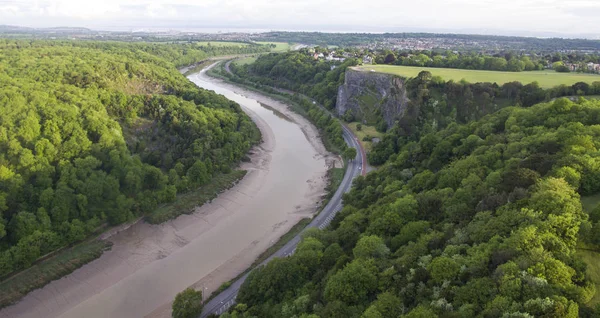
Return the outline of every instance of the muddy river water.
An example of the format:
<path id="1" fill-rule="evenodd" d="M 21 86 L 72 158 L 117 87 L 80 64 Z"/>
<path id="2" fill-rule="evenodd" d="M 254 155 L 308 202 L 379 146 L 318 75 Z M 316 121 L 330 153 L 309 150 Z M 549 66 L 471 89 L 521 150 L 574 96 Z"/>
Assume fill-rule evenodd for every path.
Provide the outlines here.
<path id="1" fill-rule="evenodd" d="M 231 189 L 223 193 L 212 202 L 196 209 L 194 213 L 157 225 L 140 222 L 108 239 L 114 243 L 112 250 L 67 276 L 30 293 L 18 303 L 0 311 L 1 317 L 170 317 L 170 303 L 178 292 L 190 286 L 203 290 L 208 295 L 222 283 L 234 277 L 250 265 L 257 256 L 302 218 L 313 214 L 326 185 L 326 171 L 332 159 L 320 143 L 315 127 L 277 102 L 249 92 L 245 92 L 208 77 L 202 73 L 188 77 L 198 86 L 215 91 L 240 104 L 259 126 L 263 135 L 263 143 L 252 150 L 251 162 L 242 164 L 242 168 L 248 170 L 246 177 Z"/>

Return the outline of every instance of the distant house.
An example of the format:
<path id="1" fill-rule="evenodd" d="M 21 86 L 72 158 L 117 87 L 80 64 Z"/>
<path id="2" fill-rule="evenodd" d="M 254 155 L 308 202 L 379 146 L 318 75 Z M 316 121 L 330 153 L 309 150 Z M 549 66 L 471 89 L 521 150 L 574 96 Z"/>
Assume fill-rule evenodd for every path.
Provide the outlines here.
<path id="1" fill-rule="evenodd" d="M 373 60 L 371 56 L 367 55 L 365 55 L 362 60 L 363 62 L 363 64 L 372 64 L 372 62 Z"/>
<path id="2" fill-rule="evenodd" d="M 338 61 L 342 62 L 346 59 L 342 57 L 336 57 L 333 52 L 331 53 L 324 58 L 328 61 Z"/>
<path id="3" fill-rule="evenodd" d="M 573 72 L 577 70 L 577 65 L 575 64 L 569 63 L 565 63 L 565 65 L 569 70 L 569 71 Z"/>
<path id="4" fill-rule="evenodd" d="M 313 56 L 314 60 L 318 60 L 319 56 L 319 54 L 318 53 L 314 53 Z"/>

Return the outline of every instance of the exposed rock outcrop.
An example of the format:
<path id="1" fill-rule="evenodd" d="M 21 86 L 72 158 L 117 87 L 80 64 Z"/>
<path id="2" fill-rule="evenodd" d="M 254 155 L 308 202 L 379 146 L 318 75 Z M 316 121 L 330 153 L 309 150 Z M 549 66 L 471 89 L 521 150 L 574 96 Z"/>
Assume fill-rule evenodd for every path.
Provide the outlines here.
<path id="1" fill-rule="evenodd" d="M 345 81 L 343 85 L 339 87 L 336 105 L 336 111 L 339 116 L 343 116 L 349 111 L 357 120 L 367 124 L 376 124 L 382 119 L 386 122 L 387 126 L 391 127 L 396 119 L 402 117 L 408 105 L 409 101 L 407 97 L 404 80 L 396 76 L 392 75 L 348 69 L 345 74 Z"/>

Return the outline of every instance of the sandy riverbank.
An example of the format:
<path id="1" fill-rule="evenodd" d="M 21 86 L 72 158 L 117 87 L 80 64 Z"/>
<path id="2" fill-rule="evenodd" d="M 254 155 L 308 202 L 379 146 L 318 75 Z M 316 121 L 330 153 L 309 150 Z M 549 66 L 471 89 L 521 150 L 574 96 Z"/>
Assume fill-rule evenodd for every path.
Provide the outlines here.
<path id="1" fill-rule="evenodd" d="M 315 213 L 315 204 L 324 193 L 326 171 L 335 158 L 326 152 L 318 137 L 317 129 L 303 118 L 287 109 L 285 105 L 252 92 L 247 92 L 223 83 L 217 84 L 268 105 L 293 122 L 280 119 L 271 111 L 256 105 L 246 105 L 239 101 L 261 129 L 264 142 L 253 150 L 250 163 L 244 163 L 241 168 L 248 170 L 247 176 L 234 187 L 222 194 L 212 202 L 196 209 L 195 213 L 158 225 L 139 223 L 111 237 L 114 249 L 69 275 L 29 294 L 19 303 L 0 311 L 0 317 L 139 317 L 143 316 L 170 317 L 170 303 L 176 293 L 191 285 L 203 289 L 208 295 L 224 282 L 234 277 L 250 265 L 256 257 L 301 219 Z M 214 83 L 219 81 L 202 76 L 198 79 Z"/>

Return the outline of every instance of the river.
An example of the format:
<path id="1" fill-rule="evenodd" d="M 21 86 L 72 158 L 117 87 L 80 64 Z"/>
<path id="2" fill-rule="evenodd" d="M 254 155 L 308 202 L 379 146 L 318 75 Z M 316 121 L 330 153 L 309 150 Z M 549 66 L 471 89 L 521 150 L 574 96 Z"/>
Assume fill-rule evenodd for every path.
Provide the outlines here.
<path id="1" fill-rule="evenodd" d="M 257 124 L 263 135 L 263 142 L 252 150 L 251 162 L 242 164 L 241 168 L 249 171 L 244 179 L 210 203 L 196 209 L 194 213 L 157 225 L 141 222 L 111 237 L 113 248 L 94 261 L 66 276 L 30 293 L 18 303 L 0 311 L 0 317 L 170 317 L 170 303 L 176 294 L 190 285 L 209 294 L 226 281 L 236 276 L 251 264 L 257 256 L 302 218 L 313 214 L 326 186 L 326 170 L 333 160 L 320 143 L 316 129 L 303 118 L 289 111 L 284 105 L 249 92 L 240 94 L 235 88 L 209 78 L 203 73 L 188 77 L 199 86 L 214 91 L 240 104 L 244 110 Z M 264 108 L 261 103 L 270 105 Z"/>

